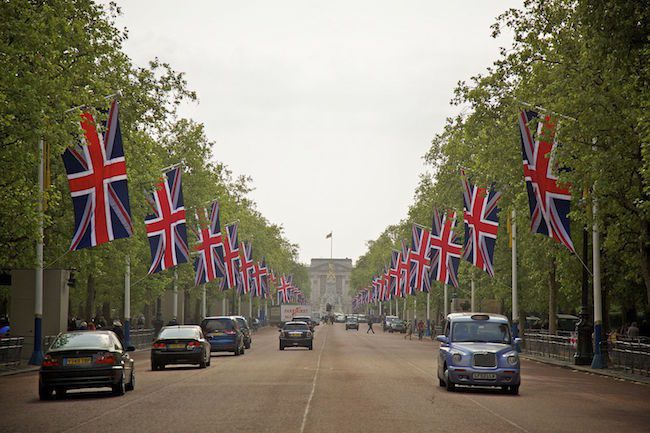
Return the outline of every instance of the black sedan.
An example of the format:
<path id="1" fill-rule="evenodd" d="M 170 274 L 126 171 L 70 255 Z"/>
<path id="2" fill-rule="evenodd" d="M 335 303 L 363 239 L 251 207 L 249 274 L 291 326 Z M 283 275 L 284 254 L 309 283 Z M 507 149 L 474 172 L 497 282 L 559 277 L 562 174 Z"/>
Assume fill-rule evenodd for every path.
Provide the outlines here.
<path id="1" fill-rule="evenodd" d="M 39 373 L 39 396 L 41 400 L 51 399 L 54 390 L 59 398 L 64 396 L 69 389 L 110 387 L 114 395 L 122 395 L 128 390 L 133 390 L 135 385 L 134 362 L 127 353 L 136 349 L 131 346 L 124 349 L 116 334 L 111 331 L 77 331 L 59 334 L 50 347 L 43 359 Z"/>
<path id="2" fill-rule="evenodd" d="M 200 369 L 210 365 L 210 343 L 206 340 L 200 327 L 196 325 L 178 325 L 176 326 L 169 326 L 162 328 L 152 347 L 151 354 L 151 368 L 153 371 L 164 368 L 167 364 L 198 364 Z"/>
<path id="3" fill-rule="evenodd" d="M 251 331 L 247 321 L 244 316 L 232 316 L 237 322 L 241 331 L 244 336 L 244 349 L 250 349 L 252 342 Z"/>
<path id="4" fill-rule="evenodd" d="M 279 330 L 280 334 L 279 341 L 279 349 L 283 350 L 287 347 L 305 347 L 313 351 L 313 333 L 306 322 L 300 322 L 292 321 L 290 322 L 286 322 L 283 327 Z"/>

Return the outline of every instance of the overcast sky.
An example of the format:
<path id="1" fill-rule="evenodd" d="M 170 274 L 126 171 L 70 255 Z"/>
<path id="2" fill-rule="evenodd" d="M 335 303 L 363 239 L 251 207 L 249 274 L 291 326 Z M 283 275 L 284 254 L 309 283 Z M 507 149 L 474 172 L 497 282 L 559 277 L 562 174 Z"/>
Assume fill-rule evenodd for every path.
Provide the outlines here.
<path id="1" fill-rule="evenodd" d="M 234 173 L 251 175 L 255 189 L 251 196 L 269 221 L 283 225 L 289 241 L 300 244 L 300 260 L 305 263 L 316 257 L 329 257 L 330 245 L 325 235 L 334 231 L 334 256 L 356 259 L 366 250 L 366 241 L 377 238 L 386 226 L 405 218 L 421 173 L 426 170 L 422 157 L 448 117 L 457 114 L 460 108 L 448 105 L 456 83 L 484 71 L 498 56 L 498 47 L 511 45 L 509 36 L 495 40 L 490 37 L 490 27 L 497 15 L 510 7 L 520 7 L 521 1 L 348 0 L 182 1 L 117 0 L 123 13 L 116 24 L 130 29 L 124 51 L 140 66 L 156 56 L 184 73 L 190 88 L 198 93 L 200 103 L 183 106 L 179 114 L 205 124 L 207 135 L 215 143 L 214 156 L 228 165 Z"/>

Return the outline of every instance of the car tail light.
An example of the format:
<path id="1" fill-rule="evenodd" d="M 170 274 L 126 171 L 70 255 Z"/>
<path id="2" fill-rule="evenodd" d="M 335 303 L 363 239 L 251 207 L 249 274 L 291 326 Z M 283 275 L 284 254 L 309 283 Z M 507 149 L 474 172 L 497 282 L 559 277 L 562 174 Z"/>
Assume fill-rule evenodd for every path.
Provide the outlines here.
<path id="1" fill-rule="evenodd" d="M 103 354 L 96 358 L 94 362 L 97 365 L 114 365 L 118 363 L 117 357 L 115 355 L 111 354 Z"/>
<path id="2" fill-rule="evenodd" d="M 60 366 L 60 360 L 52 357 L 49 355 L 45 355 L 42 362 L 42 366 L 45 367 L 51 367 Z"/>
<path id="3" fill-rule="evenodd" d="M 166 344 L 165 343 L 157 342 L 153 344 L 153 348 L 156 349 L 162 349 L 166 348 Z"/>
<path id="4" fill-rule="evenodd" d="M 188 347 L 197 348 L 195 347 L 199 347 L 202 345 L 198 342 L 194 341 L 193 342 L 189 342 L 187 345 Z"/>

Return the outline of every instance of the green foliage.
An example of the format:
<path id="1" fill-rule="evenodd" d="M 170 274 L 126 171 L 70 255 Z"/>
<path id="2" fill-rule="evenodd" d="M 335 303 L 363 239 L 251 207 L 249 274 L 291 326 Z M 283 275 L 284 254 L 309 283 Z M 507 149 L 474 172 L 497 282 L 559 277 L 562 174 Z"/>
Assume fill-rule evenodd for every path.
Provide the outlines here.
<path id="1" fill-rule="evenodd" d="M 598 199 L 597 223 L 602 233 L 603 249 L 602 272 L 607 299 L 624 309 L 647 308 L 650 298 L 650 218 L 648 200 L 650 189 L 650 123 L 648 115 L 650 9 L 642 2 L 615 1 L 527 0 L 521 10 L 511 9 L 499 16 L 492 29 L 495 38 L 505 29 L 514 33 L 512 47 L 501 49 L 501 56 L 486 73 L 458 83 L 452 103 L 465 107 L 462 114 L 448 121 L 444 130 L 435 136 L 425 158 L 432 174 L 423 174 L 407 220 L 428 225 L 432 207 L 462 211 L 462 193 L 459 174 L 461 167 L 479 185 L 494 184 L 503 192 L 501 222 L 495 255 L 496 278 L 480 275 L 481 296 L 495 296 L 509 305 L 510 257 L 505 230 L 505 218 L 512 208 L 517 209 L 520 296 L 523 308 L 529 311 L 546 311 L 551 262 L 555 263 L 559 285 L 560 310 L 573 311 L 578 307 L 582 265 L 569 251 L 549 239 L 528 232 L 529 220 L 516 115 L 528 103 L 571 118 L 554 116 L 559 123 L 558 138 L 562 145 L 554 156 L 560 165 L 571 169 L 559 173 L 561 182 L 569 182 L 572 195 L 572 238 L 581 254 L 582 228 L 593 224 L 592 201 Z M 369 269 L 389 256 L 390 245 L 378 248 L 380 237 L 360 260 L 353 275 L 360 275 L 356 285 L 363 288 L 374 271 Z M 460 269 L 461 294 L 468 292 L 470 266 L 463 262 Z"/>
<path id="2" fill-rule="evenodd" d="M 126 255 L 130 256 L 132 275 L 132 299 L 134 314 L 171 286 L 173 273 L 169 271 L 147 277 L 150 255 L 143 218 L 150 212 L 143 193 L 152 190 L 161 177 L 163 167 L 177 163 L 183 166 L 183 187 L 189 227 L 196 227 L 194 212 L 216 198 L 220 203 L 222 224 L 240 221 L 240 240 L 251 240 L 256 259 L 266 258 L 268 264 L 279 273 L 293 273 L 295 281 L 309 294 L 309 283 L 305 266 L 297 263 L 297 246 L 287 240 L 282 228 L 267 221 L 247 196 L 252 189 L 248 177 L 234 178 L 225 164 L 216 162 L 202 124 L 176 117 L 176 109 L 181 102 L 196 100 L 196 94 L 188 88 L 183 75 L 156 58 L 145 67 L 136 67 L 121 49 L 128 32 L 116 28 L 115 19 L 120 10 L 113 4 L 104 6 L 86 0 L 28 1 L 4 2 L 0 9 L 0 148 L 0 199 L 3 203 L 0 214 L 0 262 L 4 268 L 34 267 L 38 214 L 38 142 L 42 137 L 50 149 L 44 156 L 51 165 L 50 185 L 45 194 L 47 205 L 45 213 L 45 262 L 48 267 L 73 268 L 77 270 L 77 287 L 71 290 L 73 311 L 91 316 L 95 311 L 83 311 L 89 277 L 94 278 L 96 295 L 93 310 L 105 304 L 121 310 Z M 125 150 L 134 233 L 133 237 L 119 240 L 90 249 L 67 253 L 73 226 L 73 215 L 64 168 L 60 156 L 67 147 L 76 143 L 81 132 L 79 122 L 80 106 L 93 107 L 95 119 L 100 121 L 112 95 L 119 91 L 121 129 Z M 192 265 L 178 266 L 178 288 L 196 294 Z M 209 295 L 220 298 L 216 283 L 209 283 Z M 195 240 L 189 230 L 190 245 Z"/>

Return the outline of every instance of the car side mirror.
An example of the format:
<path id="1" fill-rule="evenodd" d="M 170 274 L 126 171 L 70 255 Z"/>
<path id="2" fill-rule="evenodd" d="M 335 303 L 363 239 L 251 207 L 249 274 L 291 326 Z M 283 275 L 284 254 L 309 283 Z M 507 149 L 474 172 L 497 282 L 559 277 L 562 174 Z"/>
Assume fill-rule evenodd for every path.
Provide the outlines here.
<path id="1" fill-rule="evenodd" d="M 278 329 L 278 332 L 281 332 L 282 330 L 283 329 Z"/>
<path id="2" fill-rule="evenodd" d="M 126 348 L 126 352 L 133 352 L 137 349 L 133 346 L 129 346 Z"/>
<path id="3" fill-rule="evenodd" d="M 523 340 L 520 338 L 518 337 L 513 339 L 514 346 L 517 352 L 521 352 L 521 344 Z"/>
<path id="4" fill-rule="evenodd" d="M 436 340 L 444 344 L 449 344 L 449 339 L 447 336 L 443 335 L 438 335 L 437 337 L 436 335 Z"/>

